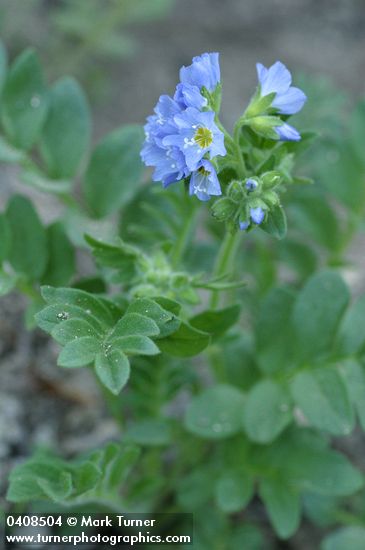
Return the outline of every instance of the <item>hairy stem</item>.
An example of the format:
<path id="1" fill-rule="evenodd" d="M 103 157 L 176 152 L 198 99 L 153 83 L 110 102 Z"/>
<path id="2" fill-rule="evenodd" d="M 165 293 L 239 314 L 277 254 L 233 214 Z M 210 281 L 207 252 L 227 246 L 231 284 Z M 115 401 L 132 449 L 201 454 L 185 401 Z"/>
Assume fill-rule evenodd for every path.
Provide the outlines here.
<path id="1" fill-rule="evenodd" d="M 239 139 L 240 141 L 241 126 L 236 125 L 234 132 L 234 140 L 237 162 L 238 163 L 237 170 L 238 174 L 240 178 L 244 178 L 246 175 L 246 167 L 245 163 L 241 149 Z"/>
<path id="2" fill-rule="evenodd" d="M 238 244 L 240 235 L 238 232 L 232 233 L 228 231 L 227 232 L 223 241 L 220 248 L 217 259 L 213 274 L 213 277 L 219 277 L 231 271 L 234 257 Z M 219 292 L 213 289 L 211 297 L 210 306 L 213 309 L 217 308 L 219 304 Z"/>
<path id="3" fill-rule="evenodd" d="M 171 261 L 172 267 L 176 268 L 180 263 L 190 239 L 196 220 L 196 209 L 193 205 L 190 209 L 178 238 L 172 251 L 171 257 Z"/>

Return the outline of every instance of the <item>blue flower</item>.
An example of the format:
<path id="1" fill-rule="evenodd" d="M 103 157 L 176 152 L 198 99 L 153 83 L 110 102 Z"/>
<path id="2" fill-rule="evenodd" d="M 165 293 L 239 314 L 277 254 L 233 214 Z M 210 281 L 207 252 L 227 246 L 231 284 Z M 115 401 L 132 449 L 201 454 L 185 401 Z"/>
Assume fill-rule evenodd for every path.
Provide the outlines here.
<path id="1" fill-rule="evenodd" d="M 254 191 L 257 188 L 258 184 L 256 181 L 251 178 L 250 178 L 246 181 L 245 185 L 246 189 L 250 192 Z"/>
<path id="2" fill-rule="evenodd" d="M 249 221 L 241 221 L 240 220 L 239 225 L 241 231 L 245 230 L 249 227 L 250 223 Z"/>
<path id="3" fill-rule="evenodd" d="M 164 146 L 177 147 L 183 152 L 188 169 L 192 171 L 197 169 L 202 158 L 208 153 L 211 159 L 218 155 L 225 156 L 226 152 L 224 141 L 224 135 L 214 122 L 215 117 L 215 113 L 211 111 L 201 112 L 193 108 L 189 108 L 173 117 L 177 132 L 163 138 L 162 142 Z"/>
<path id="4" fill-rule="evenodd" d="M 257 208 L 251 208 L 250 211 L 250 218 L 255 224 L 259 225 L 263 222 L 265 215 L 265 214 L 264 210 L 260 207 L 255 207 Z M 239 224 L 240 230 L 246 230 L 250 225 L 250 221 L 239 221 Z"/>
<path id="5" fill-rule="evenodd" d="M 200 89 L 204 86 L 209 92 L 213 92 L 220 80 L 219 53 L 205 53 L 200 56 L 193 57 L 193 63 L 187 67 L 183 66 L 180 70 L 180 79 L 183 84 L 188 84 L 196 86 Z"/>
<path id="6" fill-rule="evenodd" d="M 212 164 L 204 158 L 195 172 L 191 175 L 189 190 L 190 195 L 194 194 L 202 201 L 207 201 L 214 195 L 220 195 L 222 194 L 218 178 L 215 170 Z"/>
<path id="7" fill-rule="evenodd" d="M 264 210 L 260 207 L 255 207 L 257 208 L 251 208 L 250 211 L 250 216 L 252 220 L 255 224 L 261 224 L 264 219 L 265 215 L 265 214 Z"/>
<path id="8" fill-rule="evenodd" d="M 187 169 L 184 156 L 178 148 L 174 147 L 161 147 L 156 144 L 156 142 L 149 142 L 146 140 L 141 151 L 141 157 L 146 166 L 151 166 L 156 168 L 152 176 L 153 181 L 161 181 L 165 187 L 186 177 L 190 174 L 190 171 Z"/>
<path id="9" fill-rule="evenodd" d="M 260 85 L 260 90 L 261 96 L 265 96 L 275 92 L 276 95 L 272 102 L 271 106 L 278 110 L 279 114 L 285 114 L 290 115 L 299 112 L 302 108 L 307 98 L 303 91 L 298 88 L 291 86 L 292 79 L 291 74 L 283 63 L 278 61 L 268 68 L 259 63 L 256 65 L 258 77 Z"/>
<path id="10" fill-rule="evenodd" d="M 211 189 L 213 194 L 217 194 L 217 185 L 220 192 L 219 181 L 209 162 L 204 169 L 203 157 L 209 155 L 211 159 L 218 155 L 225 155 L 224 136 L 214 122 L 215 115 L 213 111 L 201 111 L 208 107 L 208 102 L 201 92 L 202 87 L 206 87 L 210 91 L 214 90 L 220 78 L 219 66 L 217 53 L 207 54 L 194 58 L 191 66 L 181 68 L 181 83 L 178 84 L 173 98 L 167 95 L 162 95 L 154 109 L 154 114 L 148 117 L 145 127 L 145 140 L 141 152 L 141 157 L 144 163 L 155 168 L 152 178 L 155 181 L 162 181 L 164 187 L 189 176 L 192 172 L 200 170 L 193 180 L 193 186 L 199 187 L 198 180 L 205 170 L 205 185 Z M 208 195 L 198 190 L 196 194 L 200 197 Z"/>
<path id="11" fill-rule="evenodd" d="M 162 139 L 172 131 L 174 130 L 174 126 L 173 117 L 177 114 L 181 112 L 181 108 L 176 101 L 167 95 L 162 95 L 154 109 L 155 114 L 147 118 L 147 123 L 144 128 L 147 142 L 156 141 L 162 146 Z"/>
<path id="12" fill-rule="evenodd" d="M 299 132 L 292 126 L 284 122 L 281 126 L 275 127 L 275 131 L 279 136 L 279 140 L 282 141 L 300 141 L 301 137 Z"/>
<path id="13" fill-rule="evenodd" d="M 182 108 L 193 107 L 199 110 L 207 106 L 208 102 L 207 99 L 202 96 L 198 87 L 194 85 L 188 84 L 179 83 L 176 88 L 174 99 L 178 105 Z"/>
<path id="14" fill-rule="evenodd" d="M 146 166 L 154 166 L 155 170 L 152 177 L 153 181 L 162 181 L 164 187 L 191 174 L 186 165 L 185 158 L 179 148 L 163 145 L 163 139 L 172 132 L 176 132 L 176 127 L 174 123 L 174 116 L 182 110 L 178 103 L 170 97 L 162 94 L 154 110 L 155 114 L 149 117 L 144 128 L 146 138 L 141 151 L 141 157 Z"/>

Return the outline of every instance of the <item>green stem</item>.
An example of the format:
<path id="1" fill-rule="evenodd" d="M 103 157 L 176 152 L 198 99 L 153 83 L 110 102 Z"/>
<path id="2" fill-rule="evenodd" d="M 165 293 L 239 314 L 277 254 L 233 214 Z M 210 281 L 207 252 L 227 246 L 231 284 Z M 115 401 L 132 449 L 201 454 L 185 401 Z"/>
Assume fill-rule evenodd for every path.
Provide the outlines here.
<path id="1" fill-rule="evenodd" d="M 228 152 L 228 157 L 232 157 L 232 159 L 236 164 L 238 176 L 243 179 L 246 175 L 246 168 L 239 141 L 240 137 L 240 133 L 242 125 L 236 124 L 234 131 L 234 138 L 229 134 L 217 116 L 215 122 L 218 127 L 223 133 L 225 137 L 225 142 L 227 146 Z"/>
<path id="2" fill-rule="evenodd" d="M 240 235 L 238 232 L 232 233 L 228 231 L 227 232 L 223 241 L 220 248 L 217 259 L 213 274 L 213 277 L 219 277 L 225 274 L 231 270 L 234 256 L 239 240 Z M 215 290 L 212 291 L 210 305 L 211 309 L 216 309 L 219 303 L 219 292 Z"/>
<path id="3" fill-rule="evenodd" d="M 215 122 L 218 127 L 223 133 L 224 134 L 227 145 L 233 148 L 235 147 L 234 141 L 231 136 L 225 128 L 219 119 L 216 115 Z"/>
<path id="4" fill-rule="evenodd" d="M 365 519 L 345 510 L 339 510 L 335 513 L 335 517 L 336 521 L 342 524 L 347 525 L 353 525 L 364 526 L 365 524 Z"/>
<path id="5" fill-rule="evenodd" d="M 190 209 L 182 229 L 177 240 L 173 249 L 171 257 L 171 261 L 172 267 L 176 268 L 180 263 L 190 239 L 196 219 L 196 210 L 195 206 L 190 205 Z"/>
<path id="6" fill-rule="evenodd" d="M 108 410 L 111 415 L 122 429 L 124 426 L 124 414 L 122 406 L 122 400 L 119 395 L 115 395 L 110 392 L 104 385 L 97 376 L 95 376 L 96 382 L 98 383 L 101 392 L 103 396 Z"/>
<path id="7" fill-rule="evenodd" d="M 238 125 L 236 125 L 234 131 L 234 141 L 237 161 L 238 165 L 237 169 L 239 177 L 244 178 L 246 175 L 246 168 L 245 163 L 241 149 L 239 139 L 240 141 L 240 134 L 242 126 Z"/>
<path id="8" fill-rule="evenodd" d="M 217 383 L 223 383 L 227 382 L 226 372 L 225 369 L 225 364 L 222 355 L 221 350 L 216 346 L 212 345 L 208 347 L 206 351 L 209 362 L 216 379 Z"/>

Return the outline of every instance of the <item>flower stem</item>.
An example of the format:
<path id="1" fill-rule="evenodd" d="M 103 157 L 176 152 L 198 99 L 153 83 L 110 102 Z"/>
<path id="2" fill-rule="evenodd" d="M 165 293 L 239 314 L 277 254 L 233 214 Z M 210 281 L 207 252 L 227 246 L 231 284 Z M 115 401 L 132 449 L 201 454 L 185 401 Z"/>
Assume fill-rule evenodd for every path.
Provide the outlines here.
<path id="1" fill-rule="evenodd" d="M 216 263 L 213 274 L 213 277 L 219 277 L 229 272 L 232 268 L 233 259 L 236 251 L 239 240 L 240 235 L 237 231 L 233 233 L 227 231 L 224 239 L 222 243 L 218 254 Z M 219 291 L 213 289 L 211 297 L 210 304 L 211 309 L 215 309 L 219 304 Z"/>
<path id="2" fill-rule="evenodd" d="M 237 161 L 238 163 L 237 171 L 240 178 L 244 178 L 246 175 L 246 168 L 245 163 L 241 149 L 239 139 L 240 141 L 240 134 L 242 126 L 238 125 L 236 125 L 234 132 L 234 141 Z"/>
<path id="3" fill-rule="evenodd" d="M 171 263 L 172 267 L 176 268 L 179 264 L 182 258 L 189 241 L 196 219 L 196 209 L 194 205 L 189 207 L 190 208 L 181 231 L 173 249 L 171 257 Z"/>

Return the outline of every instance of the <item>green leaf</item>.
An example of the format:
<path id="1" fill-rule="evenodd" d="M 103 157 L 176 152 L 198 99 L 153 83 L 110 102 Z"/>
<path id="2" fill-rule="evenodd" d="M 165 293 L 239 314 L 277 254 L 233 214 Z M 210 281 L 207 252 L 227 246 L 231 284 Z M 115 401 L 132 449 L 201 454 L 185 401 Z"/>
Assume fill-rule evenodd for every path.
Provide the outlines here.
<path id="1" fill-rule="evenodd" d="M 251 456 L 251 461 L 257 465 L 263 472 L 267 471 L 270 477 L 285 480 L 286 484 L 300 492 L 308 492 L 326 496 L 344 496 L 352 494 L 360 489 L 363 485 L 363 476 L 361 472 L 352 466 L 348 459 L 341 454 L 326 447 L 327 443 L 322 437 L 312 431 L 303 428 L 300 430 L 296 429 L 290 430 L 269 446 L 256 447 L 255 451 Z"/>
<path id="2" fill-rule="evenodd" d="M 84 93 L 77 81 L 70 77 L 66 77 L 56 82 L 50 90 L 50 103 L 48 115 L 43 129 L 41 143 L 41 154 L 47 166 L 48 172 L 51 177 L 56 179 L 69 178 L 74 176 L 89 145 L 91 129 L 91 122 L 88 104 Z"/>
<path id="3" fill-rule="evenodd" d="M 200 281 L 194 282 L 194 287 L 210 290 L 222 291 L 235 289 L 240 288 L 247 285 L 246 281 L 240 280 L 242 281 L 215 281 L 211 282 L 207 281 L 207 282 Z"/>
<path id="4" fill-rule="evenodd" d="M 121 447 L 113 443 L 82 458 L 78 457 L 75 461 L 64 461 L 45 451 L 39 451 L 31 458 L 24 463 L 16 466 L 10 474 L 9 487 L 7 497 L 10 502 L 32 502 L 40 500 L 52 500 L 65 505 L 82 505 L 84 501 L 88 506 L 95 498 L 95 501 L 120 498 L 119 493 L 121 486 L 138 457 L 139 452 L 137 447 L 130 445 Z"/>
<path id="5" fill-rule="evenodd" d="M 258 365 L 262 371 L 269 374 L 282 371 L 286 366 L 290 365 L 293 353 L 293 329 L 291 325 L 291 314 L 295 299 L 294 292 L 286 288 L 273 288 L 264 299 L 260 308 L 257 325 L 255 330 L 256 340 L 256 354 Z"/>
<path id="6" fill-rule="evenodd" d="M 130 365 L 128 359 L 124 353 L 119 350 L 111 349 L 104 353 L 100 353 L 96 356 L 95 365 L 95 372 L 102 383 L 116 396 L 126 384 L 129 378 L 130 372 Z"/>
<path id="7" fill-rule="evenodd" d="M 296 403 L 310 423 L 310 424 L 319 429 L 325 430 L 334 435 L 346 435 L 350 433 L 354 425 L 354 415 L 346 388 L 336 368 L 334 367 L 322 367 L 309 371 L 303 371 L 298 373 L 294 378 L 291 385 L 292 396 Z"/>
<path id="8" fill-rule="evenodd" d="M 304 515 L 315 525 L 321 527 L 328 527 L 334 524 L 337 520 L 337 516 L 340 505 L 340 498 L 336 497 L 311 493 L 305 493 L 303 497 Z"/>
<path id="9" fill-rule="evenodd" d="M 242 392 L 234 387 L 227 385 L 218 385 L 205 390 L 199 395 L 193 398 L 186 412 L 184 422 L 187 430 L 196 435 L 209 439 L 221 439 L 226 438 L 237 433 L 241 430 L 242 416 L 244 401 L 244 396 Z"/>
<path id="10" fill-rule="evenodd" d="M 113 340 L 113 347 L 121 349 L 125 354 L 130 355 L 155 355 L 161 352 L 151 339 L 146 336 L 136 335 L 131 335 L 117 338 Z"/>
<path id="11" fill-rule="evenodd" d="M 140 151 L 143 139 L 142 129 L 138 126 L 127 126 L 117 130 L 110 134 L 97 146 L 92 155 L 85 177 L 83 190 L 88 204 L 93 214 L 97 217 L 103 217 L 118 209 L 129 201 L 137 190 L 140 182 L 143 167 L 140 157 Z"/>
<path id="12" fill-rule="evenodd" d="M 51 332 L 52 337 L 59 343 L 62 345 L 65 345 L 69 342 L 76 339 L 88 336 L 93 338 L 98 339 L 99 335 L 92 325 L 88 322 L 82 319 L 74 318 L 70 318 L 60 323 L 55 325 Z"/>
<path id="13" fill-rule="evenodd" d="M 192 327 L 204 332 L 209 333 L 214 338 L 219 337 L 238 321 L 240 312 L 240 305 L 237 304 L 218 311 L 214 310 L 207 310 L 195 316 L 189 320 L 189 323 Z"/>
<path id="14" fill-rule="evenodd" d="M 10 228 L 6 216 L 2 213 L 0 213 L 0 264 L 8 257 L 9 249 L 10 251 L 11 237 Z"/>
<path id="15" fill-rule="evenodd" d="M 273 479 L 265 480 L 260 483 L 259 494 L 264 503 L 273 526 L 280 538 L 288 538 L 298 529 L 300 518 L 300 500 L 296 491 L 288 485 L 283 482 Z"/>
<path id="16" fill-rule="evenodd" d="M 45 230 L 31 202 L 27 198 L 17 195 L 10 199 L 6 214 L 11 233 L 11 239 L 12 243 L 9 255 L 9 260 L 15 270 L 26 275 L 28 277 L 33 280 L 39 279 L 44 272 L 48 260 L 47 239 Z"/>
<path id="17" fill-rule="evenodd" d="M 285 263 L 289 268 L 297 273 L 304 279 L 308 278 L 317 268 L 317 256 L 313 248 L 297 240 L 291 239 L 286 239 L 281 242 L 278 252 L 279 258 L 280 261 Z"/>
<path id="18" fill-rule="evenodd" d="M 267 233 L 278 239 L 282 239 L 285 237 L 287 230 L 287 222 L 285 212 L 283 208 L 279 206 L 276 206 L 269 211 L 265 220 L 259 227 Z"/>
<path id="19" fill-rule="evenodd" d="M 47 306 L 34 316 L 39 327 L 46 332 L 51 333 L 56 326 L 59 325 L 69 319 L 84 320 L 86 323 L 91 325 L 98 334 L 103 335 L 104 331 L 104 327 L 95 316 L 80 307 L 69 304 L 55 304 Z"/>
<path id="20" fill-rule="evenodd" d="M 73 247 L 68 238 L 61 222 L 56 222 L 47 227 L 48 248 L 49 256 L 45 274 L 44 272 L 42 283 L 55 286 L 62 286 L 68 283 L 75 271 L 75 255 Z"/>
<path id="21" fill-rule="evenodd" d="M 253 495 L 254 490 L 253 479 L 249 473 L 242 469 L 243 470 L 234 470 L 225 472 L 215 483 L 215 498 L 217 505 L 223 512 L 228 514 L 238 512 L 247 506 Z"/>
<path id="22" fill-rule="evenodd" d="M 181 304 L 174 300 L 165 297 L 159 296 L 155 296 L 157 297 L 153 297 L 154 302 L 158 304 L 164 309 L 168 311 L 174 315 L 178 315 L 180 313 L 181 309 Z"/>
<path id="23" fill-rule="evenodd" d="M 296 331 L 296 344 L 297 354 L 303 361 L 313 359 L 329 353 L 341 318 L 349 300 L 349 291 L 342 279 L 336 273 L 325 271 L 311 277 L 298 295 L 293 312 L 293 324 Z"/>
<path id="24" fill-rule="evenodd" d="M 42 295 L 45 301 L 50 304 L 62 304 L 66 306 L 73 305 L 85 311 L 88 315 L 93 316 L 106 327 L 110 327 L 114 325 L 114 320 L 110 311 L 99 298 L 82 290 L 71 288 L 56 288 L 46 285 L 41 288 Z"/>
<path id="25" fill-rule="evenodd" d="M 245 431 L 251 440 L 260 443 L 268 443 L 275 439 L 285 428 L 292 421 L 291 401 L 287 392 L 277 383 L 268 379 L 260 382 L 253 387 L 248 394 L 246 402 L 245 401 L 243 420 Z"/>
<path id="26" fill-rule="evenodd" d="M 336 344 L 336 351 L 342 355 L 354 355 L 361 352 L 365 346 L 365 332 L 364 328 L 365 312 L 365 295 L 363 295 L 349 308 L 343 318 L 338 332 Z"/>
<path id="27" fill-rule="evenodd" d="M 313 240 L 331 250 L 336 250 L 340 239 L 340 232 L 337 217 L 325 196 L 317 191 L 306 188 L 296 193 L 295 200 L 291 202 L 287 210 L 290 220 L 290 225 L 296 228 L 300 233 L 309 235 Z"/>
<path id="28" fill-rule="evenodd" d="M 154 301 L 146 298 L 138 298 L 129 305 L 126 314 L 137 313 L 154 320 L 160 330 L 160 334 L 159 338 L 164 338 L 175 332 L 180 327 L 180 320 L 172 313 L 166 310 Z"/>
<path id="29" fill-rule="evenodd" d="M 140 445 L 149 446 L 164 446 L 171 443 L 172 437 L 171 425 L 166 419 L 152 419 L 142 420 L 132 424 L 127 430 L 124 438 Z"/>
<path id="30" fill-rule="evenodd" d="M 77 462 L 72 469 L 73 479 L 74 488 L 73 497 L 77 497 L 95 488 L 100 480 L 102 471 L 94 464 L 91 461 L 87 460 L 78 465 Z"/>
<path id="31" fill-rule="evenodd" d="M 73 487 L 72 484 L 72 477 L 70 473 L 64 471 L 60 473 L 58 479 L 51 482 L 47 479 L 38 478 L 37 483 L 47 497 L 51 500 L 55 502 L 63 502 L 72 492 Z"/>
<path id="32" fill-rule="evenodd" d="M 361 472 L 352 466 L 348 459 L 341 454 L 330 449 L 307 448 L 302 446 L 298 447 L 294 446 L 286 455 L 281 457 L 281 461 L 287 461 L 283 465 L 283 472 L 290 484 L 295 486 L 302 491 L 307 491 L 326 496 L 345 496 L 353 494 L 363 486 L 363 476 Z"/>
<path id="33" fill-rule="evenodd" d="M 137 313 L 130 313 L 122 317 L 115 326 L 109 338 L 111 340 L 124 336 L 134 335 L 151 336 L 159 336 L 160 331 L 156 323 L 151 318 L 141 315 Z"/>
<path id="34" fill-rule="evenodd" d="M 340 373 L 345 383 L 350 400 L 352 403 L 358 416 L 361 427 L 365 430 L 365 376 L 364 367 L 354 360 L 348 360 L 340 365 Z"/>
<path id="35" fill-rule="evenodd" d="M 273 116 L 256 116 L 246 121 L 246 125 L 259 135 L 267 139 L 279 141 L 279 136 L 275 130 L 275 127 L 282 126 L 283 122 L 280 118 Z"/>
<path id="36" fill-rule="evenodd" d="M 58 358 L 57 364 L 62 367 L 79 367 L 88 365 L 94 361 L 96 354 L 100 351 L 101 345 L 99 341 L 92 337 L 86 336 L 68 342 L 62 350 Z"/>
<path id="37" fill-rule="evenodd" d="M 4 128 L 12 143 L 19 148 L 26 150 L 30 149 L 39 136 L 47 114 L 48 102 L 47 91 L 41 67 L 36 53 L 33 50 L 29 49 L 25 51 L 15 60 L 10 69 L 3 89 L 2 108 L 2 119 Z"/>
<path id="38" fill-rule="evenodd" d="M 101 488 L 107 495 L 114 494 L 119 495 L 121 486 L 127 477 L 130 471 L 135 464 L 140 454 L 139 448 L 134 445 L 125 445 L 121 446 L 114 443 L 108 444 L 103 452 L 102 462 L 99 466 L 103 472 L 101 483 Z"/>
<path id="39" fill-rule="evenodd" d="M 196 467 L 186 475 L 178 480 L 177 493 L 177 500 L 180 507 L 190 513 L 193 511 L 201 509 L 210 499 L 213 493 L 212 474 L 212 470 L 208 464 L 203 467 Z"/>
<path id="40" fill-rule="evenodd" d="M 56 501 L 61 501 L 67 498 L 70 494 L 72 490 L 72 481 L 68 472 L 64 470 L 64 463 L 51 455 L 44 455 L 40 453 L 23 464 L 18 465 L 11 471 L 9 481 L 9 486 L 7 494 L 7 499 L 11 502 L 25 502 L 43 499 L 50 499 Z"/>
<path id="41" fill-rule="evenodd" d="M 348 526 L 340 529 L 330 534 L 322 541 L 321 546 L 321 550 L 342 550 L 346 549 L 351 550 L 364 550 L 365 532 L 365 528 L 360 526 Z"/>
<path id="42" fill-rule="evenodd" d="M 230 219 L 234 215 L 237 210 L 237 204 L 233 200 L 228 197 L 224 197 L 215 201 L 212 206 L 211 209 L 213 217 L 220 221 L 225 221 Z"/>
<path id="43" fill-rule="evenodd" d="M 179 329 L 170 336 L 164 339 L 159 341 L 159 346 L 162 351 L 176 357 L 189 357 L 197 355 L 209 345 L 210 341 L 210 335 L 204 332 L 198 330 L 185 323 L 181 323 Z"/>
<path id="44" fill-rule="evenodd" d="M 123 269 L 123 272 L 126 268 L 130 269 L 143 255 L 137 247 L 127 244 L 119 238 L 115 238 L 112 242 L 107 242 L 93 237 L 93 236 L 86 234 L 84 237 L 86 242 L 92 247 L 92 251 L 94 256 L 100 265 L 108 267 Z"/>
<path id="45" fill-rule="evenodd" d="M 275 91 L 263 96 L 257 91 L 255 95 L 252 99 L 246 111 L 245 117 L 249 118 L 254 117 L 265 112 L 271 105 L 275 97 Z"/>

